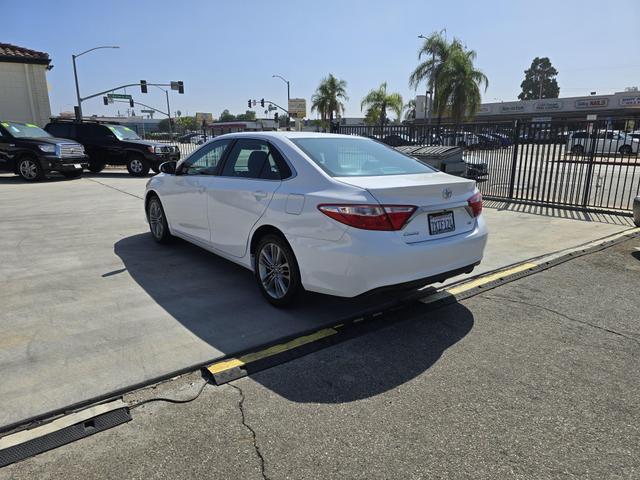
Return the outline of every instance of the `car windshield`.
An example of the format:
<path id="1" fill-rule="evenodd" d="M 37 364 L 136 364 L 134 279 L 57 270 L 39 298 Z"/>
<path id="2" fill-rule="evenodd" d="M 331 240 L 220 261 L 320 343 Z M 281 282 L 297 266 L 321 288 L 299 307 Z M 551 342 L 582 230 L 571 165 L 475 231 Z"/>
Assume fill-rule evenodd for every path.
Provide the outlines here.
<path id="1" fill-rule="evenodd" d="M 117 125 L 108 125 L 109 130 L 120 140 L 140 140 L 140 137 L 136 133 L 136 132 L 129 128 L 125 126 Z"/>
<path id="2" fill-rule="evenodd" d="M 35 138 L 52 137 L 49 133 L 37 126 L 33 124 L 26 123 L 6 122 L 1 122 L 2 126 L 14 137 L 21 138 Z"/>
<path id="3" fill-rule="evenodd" d="M 363 138 L 314 137 L 292 139 L 293 143 L 297 146 L 330 176 L 337 177 L 398 175 L 406 174 L 429 173 L 434 172 L 434 169 L 379 142 Z"/>

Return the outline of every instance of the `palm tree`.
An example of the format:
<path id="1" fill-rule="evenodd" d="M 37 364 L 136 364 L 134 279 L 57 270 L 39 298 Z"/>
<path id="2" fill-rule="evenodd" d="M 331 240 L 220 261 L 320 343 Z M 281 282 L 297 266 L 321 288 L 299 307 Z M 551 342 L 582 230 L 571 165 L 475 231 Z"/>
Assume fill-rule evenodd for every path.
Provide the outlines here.
<path id="1" fill-rule="evenodd" d="M 349 101 L 346 92 L 347 81 L 337 79 L 331 72 L 327 77 L 323 78 L 311 99 L 311 112 L 316 111 L 320 113 L 322 122 L 325 123 L 328 119 L 331 124 L 335 115 L 339 115 L 344 112 L 344 106 L 343 101 Z"/>
<path id="2" fill-rule="evenodd" d="M 426 38 L 422 46 L 418 52 L 418 61 L 424 56 L 426 60 L 419 64 L 409 78 L 409 86 L 417 89 L 418 85 L 422 82 L 425 81 L 435 100 L 438 87 L 438 78 L 443 67 L 449 57 L 451 49 L 454 45 L 459 43 L 455 38 L 451 44 L 439 33 L 434 33 Z"/>
<path id="3" fill-rule="evenodd" d="M 416 106 L 415 99 L 412 99 L 408 101 L 408 102 L 404 107 L 405 111 L 404 118 L 406 120 L 415 120 L 416 116 Z"/>
<path id="4" fill-rule="evenodd" d="M 468 114 L 474 115 L 480 102 L 480 92 L 479 88 L 483 83 L 486 91 L 488 84 L 487 77 L 473 66 L 476 55 L 475 51 L 469 50 L 457 39 L 453 39 L 450 44 L 440 33 L 434 33 L 426 39 L 418 54 L 420 60 L 424 55 L 427 59 L 418 65 L 409 78 L 409 85 L 416 88 L 420 82 L 425 81 L 432 92 L 434 101 L 433 108 L 438 114 L 438 124 L 445 110 L 450 110 L 452 120 L 458 123 Z"/>
<path id="5" fill-rule="evenodd" d="M 438 81 L 439 86 L 435 100 L 436 110 L 440 118 L 447 108 L 451 118 L 456 124 L 468 116 L 474 116 L 481 102 L 480 86 L 484 85 L 484 91 L 488 86 L 488 80 L 485 74 L 473 66 L 476 55 L 475 51 L 465 49 L 461 45 L 453 47 L 439 74 Z"/>
<path id="6" fill-rule="evenodd" d="M 371 90 L 362 100 L 361 105 L 361 111 L 366 107 L 371 111 L 375 111 L 379 112 L 379 121 L 382 128 L 386 122 L 387 114 L 387 109 L 389 109 L 396 114 L 398 121 L 400 120 L 404 104 L 402 97 L 399 93 L 387 93 L 387 83 L 383 82 L 379 88 Z"/>

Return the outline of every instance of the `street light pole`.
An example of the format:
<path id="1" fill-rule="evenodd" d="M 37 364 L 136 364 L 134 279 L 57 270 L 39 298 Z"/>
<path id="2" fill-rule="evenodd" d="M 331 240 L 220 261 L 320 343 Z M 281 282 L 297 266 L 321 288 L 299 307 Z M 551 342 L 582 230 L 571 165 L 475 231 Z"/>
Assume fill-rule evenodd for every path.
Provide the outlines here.
<path id="1" fill-rule="evenodd" d="M 119 46 L 99 46 L 87 50 L 78 54 L 72 54 L 72 59 L 77 100 L 78 106 L 77 104 L 76 119 L 77 121 L 81 122 L 83 117 L 81 104 L 82 100 L 80 94 L 78 77 L 77 72 L 76 59 L 80 56 L 95 50 L 102 49 L 119 49 Z"/>
<path id="2" fill-rule="evenodd" d="M 287 113 L 289 109 L 290 97 L 290 82 L 286 79 L 283 77 L 279 75 L 272 75 L 272 78 L 279 78 L 284 81 L 287 85 Z M 287 118 L 287 131 L 291 130 L 290 129 L 290 117 L 288 113 Z"/>

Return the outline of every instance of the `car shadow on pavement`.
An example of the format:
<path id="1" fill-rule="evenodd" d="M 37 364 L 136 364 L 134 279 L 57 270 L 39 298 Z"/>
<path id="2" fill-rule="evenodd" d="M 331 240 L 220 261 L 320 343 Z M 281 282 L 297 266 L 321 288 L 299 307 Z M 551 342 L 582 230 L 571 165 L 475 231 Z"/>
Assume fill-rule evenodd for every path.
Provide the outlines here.
<path id="1" fill-rule="evenodd" d="M 440 358 L 444 351 L 464 337 L 473 327 L 473 315 L 459 303 L 437 311 L 415 300 L 414 292 L 408 292 L 347 299 L 307 293 L 290 309 L 277 309 L 268 304 L 261 296 L 251 272 L 200 248 L 178 239 L 169 246 L 157 245 L 149 233 L 124 238 L 115 244 L 114 249 L 130 275 L 151 298 L 185 328 L 225 355 L 235 355 L 338 323 L 342 320 L 387 308 L 392 304 L 402 304 L 403 308 L 391 311 L 378 320 L 378 328 L 363 328 L 363 333 L 352 339 L 349 348 L 332 348 L 287 364 L 287 375 L 257 374 L 251 377 L 278 394 L 293 401 L 327 403 L 346 402 L 369 397 L 399 386 L 427 370 Z M 121 272 L 107 272 L 103 277 Z"/>
<path id="2" fill-rule="evenodd" d="M 271 342 L 300 335 L 324 327 L 334 325 L 345 319 L 356 317 L 364 312 L 376 312 L 408 297 L 409 292 L 347 299 L 317 294 L 306 293 L 295 305 L 286 309 L 278 309 L 268 304 L 259 291 L 252 273 L 246 269 L 189 243 L 178 240 L 167 246 L 157 244 L 148 233 L 123 238 L 115 244 L 114 251 L 121 259 L 128 273 L 153 300 L 183 326 L 213 347 L 226 355 L 235 354 L 258 348 Z M 105 272 L 106 277 L 114 272 Z"/>
<path id="3" fill-rule="evenodd" d="M 463 304 L 455 303 L 446 307 L 429 311 L 425 305 L 413 305 L 406 319 L 370 333 L 349 340 L 348 347 L 336 346 L 275 369 L 253 374 L 252 379 L 272 391 L 291 401 L 302 403 L 347 403 L 375 396 L 398 387 L 426 372 L 441 358 L 445 351 L 465 337 L 473 329 L 474 319 L 472 314 Z"/>

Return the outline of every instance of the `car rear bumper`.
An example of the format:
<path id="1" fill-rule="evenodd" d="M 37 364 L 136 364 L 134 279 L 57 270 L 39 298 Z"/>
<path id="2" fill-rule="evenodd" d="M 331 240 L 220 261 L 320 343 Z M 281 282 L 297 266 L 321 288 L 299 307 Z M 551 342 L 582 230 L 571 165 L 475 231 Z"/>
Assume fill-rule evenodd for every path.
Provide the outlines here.
<path id="1" fill-rule="evenodd" d="M 481 261 L 487 239 L 487 231 L 483 217 L 479 216 L 474 229 L 468 232 L 446 238 L 410 244 L 405 243 L 397 232 L 373 232 L 349 228 L 338 242 L 300 238 L 288 238 L 299 262 L 303 286 L 310 291 L 344 297 L 354 297 L 379 288 L 413 285 L 417 286 L 440 282 L 471 269 Z"/>

